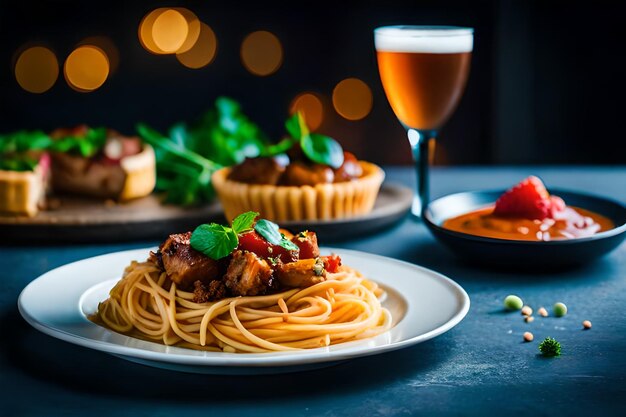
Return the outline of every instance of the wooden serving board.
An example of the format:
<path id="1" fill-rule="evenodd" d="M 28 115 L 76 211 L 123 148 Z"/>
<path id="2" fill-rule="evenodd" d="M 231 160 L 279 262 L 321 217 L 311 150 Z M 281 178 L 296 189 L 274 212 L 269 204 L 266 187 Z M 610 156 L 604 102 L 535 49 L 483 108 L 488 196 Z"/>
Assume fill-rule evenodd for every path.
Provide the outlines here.
<path id="1" fill-rule="evenodd" d="M 15 241 L 32 243 L 45 242 L 110 242 L 165 238 L 169 234 L 192 229 L 199 224 L 223 219 L 221 204 L 217 202 L 198 207 L 186 208 L 172 205 L 162 204 L 161 199 L 158 195 L 152 195 L 128 202 L 122 203 L 69 196 L 53 196 L 53 208 L 41 211 L 35 217 L 17 216 L 0 216 L 0 235 Z"/>
<path id="2" fill-rule="evenodd" d="M 42 211 L 33 217 L 0 215 L 0 237 L 4 238 L 5 243 L 14 242 L 33 244 L 48 242 L 113 242 L 146 240 L 151 239 L 162 240 L 170 234 L 192 230 L 199 224 L 210 222 L 225 222 L 221 205 L 217 201 L 203 206 L 187 208 L 172 205 L 162 204 L 159 196 L 151 195 L 144 198 L 125 203 L 121 203 L 67 196 L 53 197 L 54 208 Z M 381 189 L 373 211 L 366 216 L 328 221 L 298 222 L 284 222 L 280 225 L 296 231 L 307 229 L 316 231 L 321 241 L 342 240 L 362 234 L 374 232 L 389 226 L 405 216 L 410 207 L 412 199 L 412 191 L 405 187 L 385 183 Z"/>

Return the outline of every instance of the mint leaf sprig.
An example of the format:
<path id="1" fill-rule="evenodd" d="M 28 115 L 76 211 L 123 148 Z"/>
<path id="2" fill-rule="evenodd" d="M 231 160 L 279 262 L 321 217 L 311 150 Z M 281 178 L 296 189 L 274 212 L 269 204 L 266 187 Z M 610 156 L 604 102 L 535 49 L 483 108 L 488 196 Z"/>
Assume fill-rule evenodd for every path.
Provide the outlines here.
<path id="1" fill-rule="evenodd" d="M 255 219 L 259 216 L 258 212 L 249 211 L 241 214 L 234 219 L 230 227 L 214 223 L 200 225 L 193 232 L 190 241 L 191 246 L 196 250 L 215 260 L 221 259 L 229 255 L 239 245 L 239 239 L 238 235 L 247 232 L 254 230 L 268 242 L 273 245 L 277 245 L 289 250 L 299 250 L 298 246 L 286 238 L 284 234 L 280 233 L 279 228 L 277 224 L 265 219 L 260 219 L 255 223 Z"/>
<path id="2" fill-rule="evenodd" d="M 239 241 L 238 234 L 251 230 L 255 220 L 259 213 L 250 211 L 237 216 L 233 221 L 231 227 L 226 226 L 215 223 L 205 224 L 198 226 L 192 234 L 190 241 L 191 246 L 196 250 L 215 260 L 221 259 L 229 255 L 238 245 Z"/>
<path id="3" fill-rule="evenodd" d="M 341 145 L 334 139 L 328 136 L 310 132 L 302 113 L 297 112 L 285 122 L 285 128 L 289 136 L 276 144 L 267 146 L 261 156 L 275 156 L 285 152 L 298 143 L 307 158 L 316 163 L 327 165 L 335 169 L 339 168 L 344 162 L 344 154 Z"/>
<path id="4" fill-rule="evenodd" d="M 265 219 L 260 219 L 256 224 L 254 228 L 256 232 L 260 234 L 264 238 L 271 244 L 280 246 L 288 250 L 299 250 L 298 246 L 286 238 L 284 234 L 280 233 L 279 228 L 277 224 Z"/>

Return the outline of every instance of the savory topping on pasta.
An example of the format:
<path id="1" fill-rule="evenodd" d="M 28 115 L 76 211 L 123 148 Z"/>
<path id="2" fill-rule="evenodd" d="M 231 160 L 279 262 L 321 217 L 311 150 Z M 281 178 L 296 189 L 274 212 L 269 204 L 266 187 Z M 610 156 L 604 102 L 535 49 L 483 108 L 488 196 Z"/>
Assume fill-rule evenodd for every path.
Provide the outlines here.
<path id="1" fill-rule="evenodd" d="M 388 329 L 391 323 L 389 312 L 381 306 L 378 297 L 382 292 L 376 285 L 351 268 L 343 265 L 338 255 L 321 256 L 315 232 L 304 231 L 294 235 L 263 218 L 259 220 L 257 212 L 247 212 L 236 217 L 230 226 L 215 224 L 201 225 L 193 233 L 171 234 L 145 262 L 134 262 L 126 268 L 123 277 L 110 292 L 110 298 L 99 304 L 92 320 L 115 331 L 150 340 L 198 349 L 220 350 L 230 352 L 261 352 L 313 348 L 376 335 Z"/>

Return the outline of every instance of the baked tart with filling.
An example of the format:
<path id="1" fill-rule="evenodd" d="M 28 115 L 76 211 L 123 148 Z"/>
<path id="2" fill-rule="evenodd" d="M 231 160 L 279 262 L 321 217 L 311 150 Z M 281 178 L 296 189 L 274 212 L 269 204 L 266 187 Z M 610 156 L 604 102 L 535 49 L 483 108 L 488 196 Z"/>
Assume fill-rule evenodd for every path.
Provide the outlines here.
<path id="1" fill-rule="evenodd" d="M 240 212 L 257 211 L 262 217 L 275 221 L 328 220 L 354 217 L 367 214 L 372 210 L 385 175 L 382 169 L 373 163 L 358 160 L 352 153 L 344 151 L 333 138 L 309 132 L 302 117 L 298 114 L 286 122 L 286 126 L 290 136 L 271 148 L 263 155 L 253 158 L 247 158 L 240 164 L 216 171 L 212 177 L 212 182 L 224 209 L 226 218 L 230 221 Z"/>

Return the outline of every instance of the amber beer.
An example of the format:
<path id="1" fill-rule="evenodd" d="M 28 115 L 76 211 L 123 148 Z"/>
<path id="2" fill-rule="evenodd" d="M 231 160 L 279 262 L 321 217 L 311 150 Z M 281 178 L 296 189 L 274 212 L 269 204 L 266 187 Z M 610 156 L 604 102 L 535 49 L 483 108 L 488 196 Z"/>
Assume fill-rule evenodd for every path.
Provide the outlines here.
<path id="1" fill-rule="evenodd" d="M 388 100 L 395 114 L 406 128 L 415 163 L 417 178 L 416 191 L 411 212 L 417 217 L 421 217 L 429 199 L 429 183 L 428 176 L 429 156 L 432 152 L 429 144 L 433 144 L 438 130 L 450 116 L 459 102 L 467 80 L 470 63 L 470 56 L 473 49 L 473 29 L 468 28 L 441 26 L 388 26 L 375 29 L 374 34 L 380 77 Z"/>
<path id="2" fill-rule="evenodd" d="M 473 34 L 471 30 L 460 28 L 440 28 L 434 29 L 426 28 L 386 27 L 375 30 L 375 42 L 380 76 L 388 100 L 395 114 L 406 127 L 421 130 L 435 130 L 442 126 L 455 109 L 463 93 L 469 72 L 471 53 L 473 45 Z"/>

